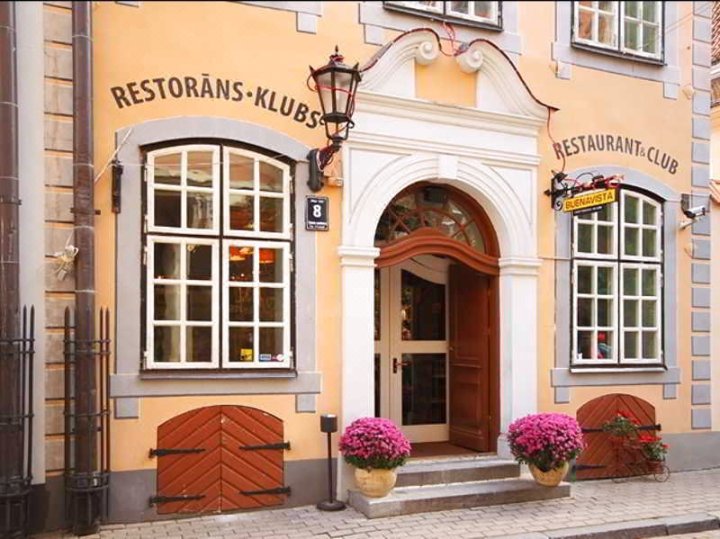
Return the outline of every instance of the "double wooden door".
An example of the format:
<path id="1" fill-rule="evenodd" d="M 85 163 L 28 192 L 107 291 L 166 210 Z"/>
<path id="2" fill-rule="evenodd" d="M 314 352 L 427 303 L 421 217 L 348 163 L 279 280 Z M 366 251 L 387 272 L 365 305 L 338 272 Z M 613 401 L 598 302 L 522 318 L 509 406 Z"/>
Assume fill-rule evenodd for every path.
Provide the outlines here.
<path id="1" fill-rule="evenodd" d="M 446 441 L 480 451 L 491 451 L 494 447 L 492 432 L 494 395 L 490 378 L 493 374 L 491 359 L 495 357 L 497 322 L 492 278 L 443 257 L 422 256 L 378 270 L 376 288 L 376 414 L 391 419 L 400 426 L 412 443 Z"/>
<path id="2" fill-rule="evenodd" d="M 229 405 L 220 405 L 195 409 L 168 420 L 158 427 L 158 445 L 150 454 L 157 458 L 157 495 L 150 500 L 160 514 L 175 513 L 200 513 L 255 508 L 282 504 L 290 490 L 284 486 L 284 458 L 283 449 L 290 446 L 283 440 L 283 423 L 279 418 L 255 408 Z"/>

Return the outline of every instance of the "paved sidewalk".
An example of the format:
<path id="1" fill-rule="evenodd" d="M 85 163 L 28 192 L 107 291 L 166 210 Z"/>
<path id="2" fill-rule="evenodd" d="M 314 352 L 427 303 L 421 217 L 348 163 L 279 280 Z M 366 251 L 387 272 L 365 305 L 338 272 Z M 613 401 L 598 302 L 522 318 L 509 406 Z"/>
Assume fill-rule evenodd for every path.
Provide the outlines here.
<path id="1" fill-rule="evenodd" d="M 115 539 L 154 538 L 255 538 L 259 539 L 352 538 L 426 538 L 430 539 L 496 537 L 633 520 L 704 513 L 720 516 L 720 469 L 693 472 L 674 473 L 666 483 L 658 483 L 650 478 L 634 478 L 621 483 L 598 481 L 573 483 L 572 498 L 566 499 L 437 512 L 369 520 L 352 509 L 336 513 L 323 513 L 310 506 L 295 508 L 239 513 L 140 524 L 105 526 L 98 537 Z M 680 537 L 697 537 L 720 538 L 718 532 L 704 532 Z M 64 537 L 60 534 L 45 534 L 44 538 Z"/>

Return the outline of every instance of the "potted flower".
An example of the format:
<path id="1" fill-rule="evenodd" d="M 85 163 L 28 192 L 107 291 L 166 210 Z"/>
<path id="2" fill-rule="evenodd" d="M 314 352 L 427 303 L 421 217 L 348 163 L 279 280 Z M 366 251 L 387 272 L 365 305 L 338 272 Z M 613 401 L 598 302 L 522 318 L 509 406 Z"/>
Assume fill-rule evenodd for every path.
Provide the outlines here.
<path id="1" fill-rule="evenodd" d="M 602 425 L 602 430 L 617 438 L 629 438 L 638 434 L 639 421 L 635 417 L 620 410 L 619 409 L 611 420 L 605 421 Z"/>
<path id="2" fill-rule="evenodd" d="M 508 430 L 508 439 L 511 451 L 518 462 L 527 464 L 533 476 L 538 483 L 545 486 L 557 486 L 563 479 L 569 469 L 569 461 L 577 457 L 581 452 L 584 446 L 582 431 L 580 426 L 576 420 L 568 415 L 556 413 L 542 413 L 525 416 L 511 423 Z"/>
<path id="3" fill-rule="evenodd" d="M 638 442 L 645 457 L 650 463 L 651 468 L 656 467 L 658 463 L 664 462 L 669 447 L 663 442 L 661 437 L 653 434 L 645 433 L 638 437 Z"/>
<path id="4" fill-rule="evenodd" d="M 358 488 L 365 495 L 371 497 L 382 497 L 389 493 L 395 485 L 396 479 L 395 468 L 404 464 L 410 453 L 411 447 L 409 442 L 400 430 L 389 419 L 365 417 L 352 422 L 345 430 L 339 442 L 339 449 L 343 456 L 345 461 L 355 467 L 355 477 Z"/>

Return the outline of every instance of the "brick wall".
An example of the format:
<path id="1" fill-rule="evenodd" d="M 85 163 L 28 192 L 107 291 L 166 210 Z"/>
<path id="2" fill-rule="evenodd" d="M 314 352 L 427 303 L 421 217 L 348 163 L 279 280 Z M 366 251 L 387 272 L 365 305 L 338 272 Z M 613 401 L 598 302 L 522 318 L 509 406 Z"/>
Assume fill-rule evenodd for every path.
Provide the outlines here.
<path id="1" fill-rule="evenodd" d="M 53 255 L 63 249 L 73 232 L 72 197 L 73 167 L 72 162 L 73 137 L 72 132 L 73 109 L 72 80 L 73 75 L 71 2 L 46 2 L 44 6 L 45 100 L 45 231 L 46 279 L 45 284 L 46 330 L 46 468 L 49 476 L 60 474 L 63 468 L 63 394 L 64 390 L 62 328 L 64 308 L 74 305 L 74 277 L 71 272 L 61 281 L 55 273 L 56 261 Z"/>

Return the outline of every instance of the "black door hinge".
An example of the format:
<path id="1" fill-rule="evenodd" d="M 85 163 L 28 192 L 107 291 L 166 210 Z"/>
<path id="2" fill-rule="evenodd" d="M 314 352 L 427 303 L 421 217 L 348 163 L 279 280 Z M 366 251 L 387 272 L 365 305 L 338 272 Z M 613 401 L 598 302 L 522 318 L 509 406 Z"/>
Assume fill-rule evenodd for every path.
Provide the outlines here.
<path id="1" fill-rule="evenodd" d="M 255 495 L 271 495 L 284 494 L 291 495 L 291 487 L 287 486 L 285 487 L 279 487 L 267 489 L 259 490 L 243 491 L 239 491 L 240 494 L 252 496 Z"/>
<path id="2" fill-rule="evenodd" d="M 157 504 L 174 502 L 183 501 L 189 501 L 202 499 L 206 495 L 178 495 L 176 496 L 153 496 L 149 498 L 149 505 L 152 506 Z"/>
<path id="3" fill-rule="evenodd" d="M 290 450 L 290 442 L 278 442 L 276 443 L 272 443 L 268 444 L 258 445 L 238 446 L 242 450 L 270 450 L 279 449 Z"/>
<path id="4" fill-rule="evenodd" d="M 160 457 L 168 455 L 183 454 L 187 454 L 200 453 L 205 451 L 205 448 L 179 448 L 157 449 L 151 448 L 149 452 L 149 458 Z"/>

